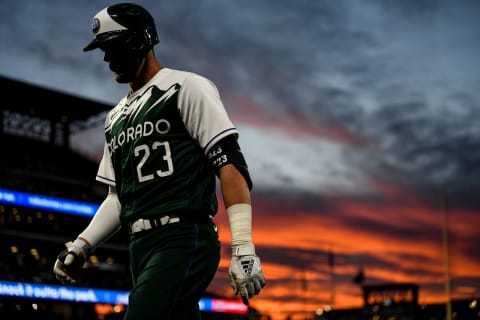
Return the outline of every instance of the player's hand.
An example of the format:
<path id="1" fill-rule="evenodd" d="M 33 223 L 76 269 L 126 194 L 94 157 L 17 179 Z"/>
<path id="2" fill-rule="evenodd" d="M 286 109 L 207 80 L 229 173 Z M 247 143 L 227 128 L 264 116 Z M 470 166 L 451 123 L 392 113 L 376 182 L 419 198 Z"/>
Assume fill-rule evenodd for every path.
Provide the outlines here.
<path id="1" fill-rule="evenodd" d="M 78 281 L 80 272 L 89 254 L 89 250 L 83 241 L 77 239 L 73 242 L 68 242 L 65 244 L 67 248 L 60 253 L 57 257 L 57 259 L 54 265 L 53 271 L 57 279 L 61 282 L 65 284 L 74 284 Z"/>
<path id="2" fill-rule="evenodd" d="M 229 274 L 234 293 L 235 295 L 240 294 L 242 300 L 245 305 L 249 305 L 249 300 L 255 295 L 259 294 L 261 290 L 266 284 L 259 257 L 255 255 L 255 250 L 253 244 L 247 244 L 243 245 L 232 247 L 232 257 L 229 269 Z"/>

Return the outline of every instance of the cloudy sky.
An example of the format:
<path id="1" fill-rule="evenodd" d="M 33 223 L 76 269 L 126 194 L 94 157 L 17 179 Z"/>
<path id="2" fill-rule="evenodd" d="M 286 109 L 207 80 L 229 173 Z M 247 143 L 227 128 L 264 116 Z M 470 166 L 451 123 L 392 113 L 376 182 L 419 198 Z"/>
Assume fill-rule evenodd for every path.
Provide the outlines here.
<path id="1" fill-rule="evenodd" d="M 480 2 L 436 0 L 398 1 L 376 0 L 351 1 L 223 0 L 184 1 L 139 1 L 156 17 L 160 40 L 155 52 L 163 66 L 197 72 L 211 79 L 219 89 L 227 110 L 240 131 L 240 141 L 254 180 L 254 239 L 269 282 L 262 295 L 253 299 L 253 306 L 278 318 L 304 308 L 311 310 L 332 303 L 338 308 L 362 306 L 361 288 L 351 280 L 361 268 L 365 274 L 364 284 L 406 282 L 419 284 L 421 302 L 444 301 L 445 264 L 442 246 L 442 194 L 445 194 L 448 231 L 451 293 L 454 298 L 480 297 L 480 196 L 480 97 Z M 100 51 L 85 53 L 81 50 L 91 38 L 90 23 L 92 16 L 111 1 L 4 0 L 0 13 L 0 74 L 30 83 L 113 105 L 128 91 L 128 87 L 115 83 Z M 72 137 L 77 151 L 96 161 L 102 151 L 102 127 L 98 126 Z M 223 211 L 217 218 L 225 248 L 224 261 L 210 290 L 232 297 L 227 279 L 229 234 Z M 328 265 L 329 252 L 334 255 L 334 267 Z"/>

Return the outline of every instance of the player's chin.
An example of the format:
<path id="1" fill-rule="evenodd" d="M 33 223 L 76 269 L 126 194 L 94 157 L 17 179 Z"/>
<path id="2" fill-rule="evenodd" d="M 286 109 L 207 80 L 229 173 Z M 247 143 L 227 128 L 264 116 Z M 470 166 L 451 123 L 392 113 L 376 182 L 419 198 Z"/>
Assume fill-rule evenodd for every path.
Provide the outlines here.
<path id="1" fill-rule="evenodd" d="M 129 76 L 124 73 L 122 73 L 114 72 L 114 79 L 119 83 L 127 83 L 131 82 L 131 80 Z"/>
<path id="2" fill-rule="evenodd" d="M 114 63 L 110 63 L 109 67 L 113 74 L 115 80 L 120 83 L 127 83 L 126 78 L 128 78 L 128 72 L 124 71 L 127 69 L 119 67 L 118 65 Z"/>

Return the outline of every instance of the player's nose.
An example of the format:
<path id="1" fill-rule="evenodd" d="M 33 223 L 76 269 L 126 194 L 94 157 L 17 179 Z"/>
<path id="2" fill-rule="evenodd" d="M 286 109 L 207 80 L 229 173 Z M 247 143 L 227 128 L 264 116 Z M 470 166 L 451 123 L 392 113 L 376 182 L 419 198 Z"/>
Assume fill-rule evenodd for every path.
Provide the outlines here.
<path id="1" fill-rule="evenodd" d="M 108 63 L 109 62 L 111 61 L 111 53 L 110 55 L 108 50 L 104 50 L 106 51 L 103 51 L 104 55 L 104 59 L 103 60 Z"/>

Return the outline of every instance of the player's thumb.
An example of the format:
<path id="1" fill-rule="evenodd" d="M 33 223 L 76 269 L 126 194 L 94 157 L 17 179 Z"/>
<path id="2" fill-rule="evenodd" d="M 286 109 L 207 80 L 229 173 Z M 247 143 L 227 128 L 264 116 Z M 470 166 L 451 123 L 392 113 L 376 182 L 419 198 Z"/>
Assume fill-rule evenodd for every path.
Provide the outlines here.
<path id="1" fill-rule="evenodd" d="M 238 287 L 236 281 L 232 279 L 231 281 L 231 285 L 233 290 L 234 295 L 237 295 L 239 290 L 238 291 Z"/>
<path id="2" fill-rule="evenodd" d="M 75 260 L 76 255 L 72 252 L 71 252 L 67 254 L 64 261 L 64 265 L 68 265 L 67 266 L 72 264 Z"/>

